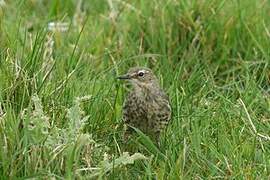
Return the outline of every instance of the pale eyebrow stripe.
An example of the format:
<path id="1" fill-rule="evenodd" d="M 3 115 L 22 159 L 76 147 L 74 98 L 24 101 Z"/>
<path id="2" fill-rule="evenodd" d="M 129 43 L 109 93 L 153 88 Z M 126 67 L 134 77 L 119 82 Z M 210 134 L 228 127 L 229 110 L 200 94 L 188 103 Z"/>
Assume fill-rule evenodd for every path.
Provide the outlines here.
<path id="1" fill-rule="evenodd" d="M 139 70 L 138 73 L 143 72 L 144 73 L 148 73 L 148 71 L 144 70 Z"/>

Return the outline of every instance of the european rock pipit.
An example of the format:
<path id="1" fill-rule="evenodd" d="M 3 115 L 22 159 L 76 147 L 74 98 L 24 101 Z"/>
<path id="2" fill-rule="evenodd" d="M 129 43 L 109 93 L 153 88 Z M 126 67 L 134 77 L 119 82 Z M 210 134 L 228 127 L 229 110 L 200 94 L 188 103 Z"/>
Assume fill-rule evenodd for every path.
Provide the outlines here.
<path id="1" fill-rule="evenodd" d="M 123 120 L 127 127 L 125 134 L 126 138 L 132 130 L 129 126 L 131 126 L 139 129 L 143 132 L 151 137 L 154 137 L 156 141 L 159 141 L 160 134 L 166 127 L 170 119 L 171 115 L 171 109 L 168 96 L 165 93 L 160 86 L 157 78 L 149 68 L 141 67 L 134 67 L 129 69 L 128 73 L 117 78 L 127 80 L 132 84 L 132 88 L 124 102 L 123 109 Z"/>

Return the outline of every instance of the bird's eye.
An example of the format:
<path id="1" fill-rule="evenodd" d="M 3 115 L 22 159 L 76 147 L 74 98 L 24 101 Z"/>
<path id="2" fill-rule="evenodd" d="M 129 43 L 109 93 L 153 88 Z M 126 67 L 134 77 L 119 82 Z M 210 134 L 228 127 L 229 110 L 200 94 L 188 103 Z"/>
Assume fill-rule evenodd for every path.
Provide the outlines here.
<path id="1" fill-rule="evenodd" d="M 141 77 L 144 75 L 144 72 L 140 71 L 138 74 L 138 76 L 142 76 Z"/>

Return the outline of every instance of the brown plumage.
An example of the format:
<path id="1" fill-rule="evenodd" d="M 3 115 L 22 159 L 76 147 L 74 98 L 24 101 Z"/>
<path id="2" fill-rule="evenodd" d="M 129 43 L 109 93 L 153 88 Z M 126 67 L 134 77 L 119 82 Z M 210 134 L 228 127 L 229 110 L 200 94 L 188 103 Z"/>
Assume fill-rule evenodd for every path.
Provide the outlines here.
<path id="1" fill-rule="evenodd" d="M 141 67 L 134 67 L 129 69 L 128 73 L 124 75 L 119 77 L 119 79 L 124 79 L 129 81 L 132 85 L 132 89 L 129 93 L 125 100 L 123 108 L 123 119 L 126 125 L 135 127 L 139 129 L 144 132 L 144 133 L 153 137 L 157 140 L 159 140 L 160 133 L 165 129 L 170 119 L 171 115 L 171 109 L 168 96 L 166 95 L 164 91 L 160 88 L 158 80 L 151 70 L 149 68 Z M 126 135 L 129 135 L 132 129 L 127 127 Z"/>

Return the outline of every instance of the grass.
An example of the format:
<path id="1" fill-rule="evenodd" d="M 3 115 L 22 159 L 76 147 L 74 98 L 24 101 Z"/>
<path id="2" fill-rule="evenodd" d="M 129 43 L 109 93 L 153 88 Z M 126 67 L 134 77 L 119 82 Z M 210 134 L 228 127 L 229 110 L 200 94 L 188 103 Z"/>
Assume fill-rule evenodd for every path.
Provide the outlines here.
<path id="1" fill-rule="evenodd" d="M 268 1 L 262 0 L 253 1 L 187 0 L 132 1 L 128 0 L 96 0 L 86 1 L 64 0 L 45 1 L 31 0 L 6 0 L 5 6 L 1 2 L 0 15 L 0 104 L 0 179 L 32 178 L 81 179 L 89 178 L 96 179 L 152 179 L 156 177 L 160 179 L 224 179 L 268 179 L 270 175 L 270 99 L 269 95 L 270 21 L 269 17 L 270 7 Z M 130 143 L 134 150 L 128 150 L 120 138 L 123 132 L 121 120 L 121 107 L 126 91 L 122 84 L 115 79 L 117 75 L 125 72 L 130 67 L 137 65 L 147 66 L 153 69 L 170 97 L 173 110 L 173 116 L 159 149 L 143 134 L 137 129 L 139 138 L 133 137 Z M 67 31 L 51 30 L 47 28 L 49 22 L 67 23 Z"/>

